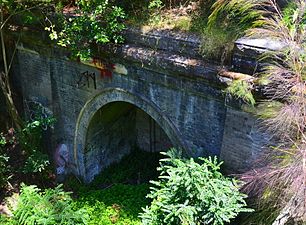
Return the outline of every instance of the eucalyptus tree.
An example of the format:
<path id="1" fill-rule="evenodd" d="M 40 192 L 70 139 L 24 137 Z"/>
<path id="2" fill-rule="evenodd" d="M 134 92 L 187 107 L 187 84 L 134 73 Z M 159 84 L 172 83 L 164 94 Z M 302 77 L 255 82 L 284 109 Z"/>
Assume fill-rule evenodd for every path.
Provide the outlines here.
<path id="1" fill-rule="evenodd" d="M 262 224 L 269 224 L 267 220 L 272 219 L 270 224 L 277 225 L 287 224 L 289 220 L 299 223 L 306 222 L 306 50 L 306 0 L 294 0 L 288 3 L 283 7 L 275 0 L 217 0 L 213 7 L 213 11 L 209 19 L 212 24 L 221 14 L 225 12 L 240 18 L 241 24 L 248 23 L 248 28 L 244 33 L 251 38 L 265 38 L 280 42 L 285 46 L 281 49 L 264 53 L 261 58 L 266 65 L 261 72 L 254 74 L 255 79 L 247 81 L 249 93 L 253 91 L 254 87 L 260 86 L 266 99 L 258 103 L 258 114 L 263 120 L 262 126 L 266 128 L 274 137 L 270 146 L 266 146 L 265 153 L 262 162 L 258 168 L 248 172 L 242 176 L 247 182 L 245 189 L 256 197 L 258 209 L 262 212 L 268 211 L 273 214 L 262 219 Z"/>
<path id="2" fill-rule="evenodd" d="M 12 95 L 12 91 L 9 79 L 9 72 L 12 64 L 12 60 L 8 62 L 5 42 L 4 31 L 9 20 L 12 16 L 14 13 L 10 14 L 9 12 L 11 8 L 13 2 L 9 1 L 4 1 L 2 0 L 0 4 L 0 31 L 1 47 L 1 51 L 3 63 L 3 71 L 0 72 L 0 86 L 5 98 L 6 102 L 7 109 L 16 127 L 20 129 L 21 127 L 21 121 L 16 107 L 14 103 Z"/>
<path id="3" fill-rule="evenodd" d="M 51 0 L 0 0 L 0 29 L 1 51 L 2 65 L 0 73 L 0 86 L 2 91 L 5 98 L 7 109 L 10 116 L 14 124 L 17 129 L 22 129 L 22 121 L 16 107 L 16 105 L 14 102 L 11 84 L 10 83 L 10 73 L 13 62 L 14 56 L 16 52 L 16 48 L 14 49 L 12 54 L 9 59 L 7 52 L 7 48 L 5 40 L 5 34 L 8 30 L 11 21 L 15 16 L 31 10 L 40 8 L 47 5 L 51 3 Z"/>

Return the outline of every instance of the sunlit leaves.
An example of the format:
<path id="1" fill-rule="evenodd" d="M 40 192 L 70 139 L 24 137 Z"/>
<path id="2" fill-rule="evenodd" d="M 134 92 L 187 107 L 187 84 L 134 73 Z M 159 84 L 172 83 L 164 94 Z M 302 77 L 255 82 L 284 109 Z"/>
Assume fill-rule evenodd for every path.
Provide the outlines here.
<path id="1" fill-rule="evenodd" d="M 18 198 L 17 207 L 13 214 L 12 220 L 22 225 L 33 224 L 42 224 L 46 225 L 63 224 L 71 224 L 80 225 L 87 224 L 88 215 L 86 214 L 85 210 L 81 209 L 76 210 L 72 208 L 72 199 L 70 196 L 71 193 L 63 191 L 62 184 L 53 189 L 40 190 L 37 186 L 33 185 L 29 186 L 23 185 L 21 187 L 21 193 Z"/>
<path id="2" fill-rule="evenodd" d="M 60 46 L 67 47 L 72 51 L 74 57 L 78 57 L 82 60 L 85 60 L 93 56 L 93 49 L 96 44 L 105 44 L 110 42 L 121 43 L 123 39 L 121 32 L 125 27 L 122 21 L 125 18 L 125 14 L 121 8 L 111 4 L 106 0 L 102 0 L 100 1 L 78 1 L 78 9 L 75 11 L 73 16 L 61 15 L 60 17 L 59 24 L 56 28 L 53 24 L 46 28 L 50 33 L 49 35 L 52 40 L 56 40 Z"/>
<path id="3" fill-rule="evenodd" d="M 231 95 L 243 100 L 244 102 L 254 106 L 256 102 L 252 93 L 252 86 L 249 82 L 242 80 L 234 80 L 228 87 L 225 91 Z"/>
<path id="4" fill-rule="evenodd" d="M 246 204 L 244 200 L 246 196 L 240 193 L 238 182 L 234 179 L 226 178 L 219 172 L 221 164 L 216 158 L 199 158 L 197 163 L 194 159 L 181 159 L 171 153 L 166 154 L 168 158 L 160 160 L 161 167 L 157 170 L 162 171 L 158 181 L 152 181 L 153 186 L 148 197 L 153 200 L 150 206 L 145 208 L 141 216 L 143 224 L 148 225 L 156 224 L 160 225 L 164 224 L 171 225 L 184 224 L 188 225 L 195 224 L 202 224 L 221 225 L 229 222 L 238 215 L 239 212 L 247 212 L 252 210 L 245 208 Z"/>

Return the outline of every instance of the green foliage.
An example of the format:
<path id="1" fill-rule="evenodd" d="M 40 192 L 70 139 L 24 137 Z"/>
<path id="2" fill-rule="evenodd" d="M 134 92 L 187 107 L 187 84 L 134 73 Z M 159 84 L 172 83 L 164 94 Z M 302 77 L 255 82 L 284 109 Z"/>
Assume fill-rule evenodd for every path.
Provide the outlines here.
<path id="1" fill-rule="evenodd" d="M 3 225 L 17 225 L 15 221 L 13 219 L 2 214 L 0 214 L 0 224 Z"/>
<path id="2" fill-rule="evenodd" d="M 267 119 L 274 118 L 278 113 L 281 108 L 282 108 L 283 104 L 283 103 L 276 101 L 267 101 L 265 102 L 261 102 L 256 108 L 256 110 L 255 115 L 259 116 L 262 119 Z"/>
<path id="3" fill-rule="evenodd" d="M 50 163 L 47 155 L 43 150 L 42 143 L 43 133 L 44 129 L 51 127 L 55 123 L 55 119 L 53 117 L 49 117 L 45 115 L 43 115 L 37 111 L 32 119 L 32 121 L 27 123 L 20 133 L 18 133 L 18 141 L 22 148 L 26 153 L 27 157 L 24 168 L 22 170 L 24 173 L 41 172 L 47 168 Z"/>
<path id="4" fill-rule="evenodd" d="M 252 93 L 252 87 L 247 81 L 241 80 L 234 80 L 228 87 L 225 91 L 231 95 L 243 100 L 245 102 L 249 104 L 254 106 L 256 102 Z"/>
<path id="5" fill-rule="evenodd" d="M 142 208 L 149 204 L 150 200 L 145 198 L 149 191 L 149 186 L 148 181 L 158 177 L 158 172 L 155 170 L 158 165 L 158 161 L 161 157 L 159 153 L 151 153 L 138 150 L 134 150 L 128 155 L 122 158 L 120 162 L 112 164 L 97 176 L 91 184 L 87 185 L 83 185 L 76 179 L 71 179 L 66 185 L 74 190 L 79 197 L 79 198 L 74 201 L 74 209 L 85 209 L 90 216 L 88 224 L 93 225 L 109 225 L 113 224 L 124 225 L 140 225 L 141 221 L 138 216 L 141 211 L 142 213 Z"/>
<path id="6" fill-rule="evenodd" d="M 9 176 L 8 174 L 9 170 L 7 164 L 9 157 L 8 159 L 7 155 L 0 152 L 0 188 L 1 188 L 6 185 L 8 180 L 9 180 Z"/>
<path id="7" fill-rule="evenodd" d="M 301 17 L 301 19 L 298 24 L 296 21 L 298 18 L 300 13 L 300 9 L 299 9 L 297 4 L 293 1 L 294 2 L 289 2 L 287 6 L 284 8 L 283 13 L 283 21 L 286 27 L 288 27 L 289 31 L 289 33 L 294 34 L 298 31 L 300 30 L 304 30 L 306 25 L 306 16 L 305 12 Z"/>
<path id="8" fill-rule="evenodd" d="M 74 202 L 73 206 L 75 210 L 79 209 L 84 210 L 90 215 L 87 225 L 112 225 L 110 224 L 125 225 L 127 224 L 132 225 L 141 225 L 141 222 L 138 216 L 142 208 L 149 204 L 149 200 L 146 200 L 145 197 L 149 190 L 149 184 L 133 185 L 116 184 L 105 189 L 99 190 L 84 190 L 79 193 L 80 197 Z"/>
<path id="9" fill-rule="evenodd" d="M 164 155 L 170 156 L 170 158 L 162 159 L 160 168 L 161 174 L 158 181 L 153 181 L 154 187 L 151 188 L 151 192 L 147 197 L 153 200 L 150 206 L 145 208 L 143 213 L 140 216 L 144 225 L 179 224 L 206 224 L 221 225 L 231 221 L 241 212 L 250 212 L 250 209 L 245 208 L 246 204 L 244 198 L 247 197 L 239 192 L 239 186 L 237 180 L 224 177 L 219 171 L 221 163 L 218 163 L 216 158 L 212 159 L 199 158 L 200 163 L 195 162 L 194 159 L 181 159 L 168 153 Z"/>
<path id="10" fill-rule="evenodd" d="M 263 6 L 267 5 L 268 0 L 248 0 L 244 1 L 238 0 L 216 0 L 212 6 L 212 11 L 209 17 L 208 23 L 210 27 L 220 23 L 225 18 L 228 24 L 237 24 L 242 32 L 253 26 L 253 22 L 261 18 L 263 10 Z"/>
<path id="11" fill-rule="evenodd" d="M 130 154 L 126 156 L 121 159 L 120 163 L 116 163 L 109 166 L 108 168 L 104 169 L 102 173 L 95 177 L 94 181 L 90 184 L 92 188 L 97 188 L 103 184 L 126 183 L 134 184 L 141 183 L 149 182 L 149 180 L 157 178 L 159 174 L 155 169 L 159 166 L 158 162 L 161 157 L 159 153 L 154 153 L 137 150 L 133 150 Z"/>
<path id="12" fill-rule="evenodd" d="M 207 59 L 218 61 L 222 64 L 226 64 L 230 63 L 232 50 L 233 50 L 234 44 L 238 37 L 242 36 L 245 29 L 245 26 L 238 23 L 239 20 L 231 14 L 220 14 L 216 20 L 212 20 L 212 14 L 214 11 L 214 6 L 216 1 L 212 0 L 207 0 L 205 1 L 200 1 L 199 12 L 194 16 L 193 21 L 193 26 L 201 35 L 202 40 L 200 47 L 200 53 Z"/>
<path id="13" fill-rule="evenodd" d="M 163 2 L 160 0 L 151 0 L 149 3 L 149 4 L 148 8 L 151 9 L 161 9 L 163 5 Z"/>
<path id="14" fill-rule="evenodd" d="M 29 157 L 28 157 L 22 170 L 25 173 L 36 173 L 45 171 L 48 167 L 50 163 L 48 155 L 39 151 L 33 151 Z"/>
<path id="15" fill-rule="evenodd" d="M 306 197 L 304 191 L 306 171 L 304 166 L 306 159 L 305 153 L 306 149 L 306 121 L 305 110 L 306 100 L 305 95 L 306 85 L 305 81 L 306 75 L 305 65 L 306 61 L 305 45 L 306 35 L 306 1 L 292 0 L 283 9 L 280 5 L 281 1 L 259 0 L 217 0 L 215 4 L 215 10 L 211 18 L 213 19 L 221 13 L 238 15 L 241 24 L 249 20 L 249 28 L 245 33 L 252 38 L 260 38 L 272 40 L 283 46 L 279 49 L 265 52 L 261 57 L 264 67 L 257 75 L 262 93 L 266 99 L 264 103 L 259 105 L 257 114 L 263 119 L 261 125 L 265 132 L 273 137 L 265 147 L 256 169 L 250 171 L 242 176 L 246 183 L 245 190 L 254 195 L 254 203 L 259 214 L 251 218 L 253 224 L 290 224 L 304 224 L 306 220 L 305 201 Z M 249 94 L 247 84 L 243 89 L 233 88 L 232 92 L 238 92 L 241 97 Z M 271 218 L 267 219 L 266 214 Z"/>
<path id="16" fill-rule="evenodd" d="M 7 165 L 9 158 L 5 152 L 4 151 L 4 147 L 6 143 L 5 137 L 0 132 L 0 188 L 4 187 L 9 179 L 9 174 L 8 176 L 9 169 Z"/>
<path id="17" fill-rule="evenodd" d="M 46 189 L 43 193 L 40 189 L 33 185 L 29 186 L 21 185 L 21 193 L 18 199 L 17 206 L 16 210 L 13 213 L 13 220 L 22 225 L 42 224 L 47 225 L 55 225 L 53 224 L 63 225 L 86 224 L 88 216 L 83 209 L 72 209 L 72 200 L 70 196 L 70 193 L 63 191 L 61 185 L 53 189 Z"/>
<path id="18" fill-rule="evenodd" d="M 50 32 L 50 38 L 57 41 L 60 46 L 67 47 L 72 51 L 74 57 L 78 57 L 82 60 L 85 60 L 92 56 L 92 48 L 97 44 L 105 44 L 110 42 L 119 43 L 123 42 L 123 37 L 121 32 L 125 27 L 121 20 L 125 19 L 125 14 L 121 8 L 113 5 L 107 0 L 101 0 L 99 1 L 77 1 L 78 11 L 77 9 L 74 16 L 61 16 L 59 21 L 61 25 L 59 26 L 60 31 L 56 31 L 54 25 L 45 28 Z"/>
<path id="19" fill-rule="evenodd" d="M 0 188 L 1 188 L 6 185 L 8 180 L 9 180 L 9 176 L 8 171 L 9 173 L 9 167 L 8 169 L 7 163 L 9 159 L 9 158 L 6 153 L 5 154 L 4 148 L 6 144 L 6 140 L 2 133 L 0 133 Z"/>
<path id="20" fill-rule="evenodd" d="M 2 134 L 4 133 L 0 133 L 0 149 L 2 149 L 6 144 L 6 140 L 4 135 Z"/>
<path id="21" fill-rule="evenodd" d="M 234 41 L 237 37 L 237 33 L 235 33 L 234 30 L 230 30 L 232 31 L 227 30 L 222 27 L 216 26 L 208 28 L 207 25 L 206 25 L 201 28 L 201 38 L 200 51 L 201 55 L 207 59 L 220 61 L 222 65 L 223 64 L 226 64 L 228 61 L 231 55 L 234 45 Z"/>

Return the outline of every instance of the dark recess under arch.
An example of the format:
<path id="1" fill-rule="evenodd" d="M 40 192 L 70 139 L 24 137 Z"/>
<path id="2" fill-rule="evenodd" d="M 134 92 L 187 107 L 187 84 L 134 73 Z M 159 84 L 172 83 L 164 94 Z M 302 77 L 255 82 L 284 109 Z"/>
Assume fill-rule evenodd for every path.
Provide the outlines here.
<path id="1" fill-rule="evenodd" d="M 77 122 L 75 137 L 74 158 L 78 171 L 78 175 L 82 177 L 86 182 L 90 182 L 100 171 L 111 163 L 120 160 L 124 155 L 128 154 L 133 147 L 138 147 L 147 151 L 159 151 L 172 146 L 187 150 L 179 132 L 168 118 L 159 110 L 157 106 L 134 94 L 118 88 L 103 91 L 87 102 L 81 112 Z"/>

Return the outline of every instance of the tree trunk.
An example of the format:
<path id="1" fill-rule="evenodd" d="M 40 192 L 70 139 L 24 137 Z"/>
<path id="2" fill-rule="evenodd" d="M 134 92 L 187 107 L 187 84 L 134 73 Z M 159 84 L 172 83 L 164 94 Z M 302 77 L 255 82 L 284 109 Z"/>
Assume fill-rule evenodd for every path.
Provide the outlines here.
<path id="1" fill-rule="evenodd" d="M 7 60 L 6 55 L 6 47 L 4 42 L 4 38 L 3 27 L 0 31 L 1 47 L 2 51 L 3 61 L 4 73 L 3 70 L 0 74 L 0 86 L 5 98 L 8 112 L 14 124 L 17 129 L 21 129 L 22 127 L 22 122 L 21 118 L 20 118 L 16 107 L 13 100 L 10 84 L 9 79 L 9 72 Z M 3 9 L 1 4 L 0 21 L 0 25 L 1 27 L 4 22 Z"/>

